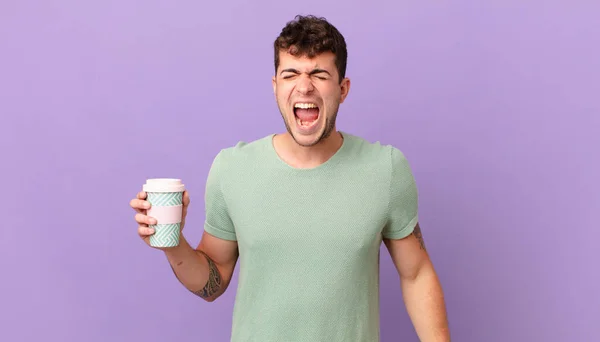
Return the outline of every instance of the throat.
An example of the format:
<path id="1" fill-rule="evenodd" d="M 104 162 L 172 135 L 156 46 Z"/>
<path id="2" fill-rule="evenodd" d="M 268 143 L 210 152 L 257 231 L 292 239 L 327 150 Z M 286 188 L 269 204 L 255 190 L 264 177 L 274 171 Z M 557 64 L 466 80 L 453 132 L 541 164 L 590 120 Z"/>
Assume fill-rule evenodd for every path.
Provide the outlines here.
<path id="1" fill-rule="evenodd" d="M 326 162 L 337 153 L 342 146 L 345 140 L 341 132 L 335 132 L 319 144 L 309 147 L 299 146 L 289 134 L 276 134 L 273 138 L 272 143 L 276 153 L 282 161 L 292 167 L 299 169 L 309 169 L 317 167 Z"/>

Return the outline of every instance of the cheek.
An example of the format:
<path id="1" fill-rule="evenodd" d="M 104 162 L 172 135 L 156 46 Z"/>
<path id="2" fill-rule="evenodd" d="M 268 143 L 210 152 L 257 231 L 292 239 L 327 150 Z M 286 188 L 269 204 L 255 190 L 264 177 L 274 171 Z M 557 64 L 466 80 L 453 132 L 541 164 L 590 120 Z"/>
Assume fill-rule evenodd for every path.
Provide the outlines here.
<path id="1" fill-rule="evenodd" d="M 333 89 L 329 89 L 327 93 L 320 93 L 322 94 L 322 98 L 325 105 L 325 106 L 329 108 L 334 107 L 340 102 L 341 98 L 341 92 L 337 91 Z"/>
<path id="2" fill-rule="evenodd" d="M 284 86 L 279 86 L 277 87 L 276 96 L 280 101 L 283 100 L 288 100 L 290 97 L 291 92 L 292 88 L 290 86 L 286 85 Z"/>
<path id="3" fill-rule="evenodd" d="M 336 101 L 340 98 L 341 94 L 341 90 L 340 88 L 333 85 L 327 84 L 317 88 L 319 94 L 322 96 L 323 100 L 327 102 Z"/>

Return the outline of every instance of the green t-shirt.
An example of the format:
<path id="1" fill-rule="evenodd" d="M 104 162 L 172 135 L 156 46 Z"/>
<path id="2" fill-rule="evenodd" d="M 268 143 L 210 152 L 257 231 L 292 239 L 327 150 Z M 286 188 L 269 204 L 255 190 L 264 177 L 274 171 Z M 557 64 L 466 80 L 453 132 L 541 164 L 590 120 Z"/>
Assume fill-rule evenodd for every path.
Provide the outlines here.
<path id="1" fill-rule="evenodd" d="M 402 152 L 392 146 L 368 142 L 361 138 L 342 132 L 344 139 L 341 148 L 325 163 L 310 169 L 293 168 L 280 159 L 271 143 L 273 135 L 248 143 L 242 142 L 220 151 L 212 165 L 207 179 L 205 199 L 206 207 L 205 231 L 219 238 L 237 241 L 240 253 L 238 285 L 234 309 L 231 342 L 372 342 L 379 341 L 379 256 L 382 237 L 395 239 L 409 236 L 417 222 L 418 199 L 416 185 L 409 165 Z"/>

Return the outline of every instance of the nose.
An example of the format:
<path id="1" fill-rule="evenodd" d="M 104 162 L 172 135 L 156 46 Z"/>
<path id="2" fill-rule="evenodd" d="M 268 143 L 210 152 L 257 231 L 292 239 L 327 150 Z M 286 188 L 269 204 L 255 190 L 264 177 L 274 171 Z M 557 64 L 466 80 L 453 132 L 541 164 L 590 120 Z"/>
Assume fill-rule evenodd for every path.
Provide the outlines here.
<path id="1" fill-rule="evenodd" d="M 298 79 L 296 86 L 297 91 L 302 94 L 307 94 L 313 91 L 314 89 L 314 85 L 313 87 L 312 81 L 309 76 L 301 75 Z"/>

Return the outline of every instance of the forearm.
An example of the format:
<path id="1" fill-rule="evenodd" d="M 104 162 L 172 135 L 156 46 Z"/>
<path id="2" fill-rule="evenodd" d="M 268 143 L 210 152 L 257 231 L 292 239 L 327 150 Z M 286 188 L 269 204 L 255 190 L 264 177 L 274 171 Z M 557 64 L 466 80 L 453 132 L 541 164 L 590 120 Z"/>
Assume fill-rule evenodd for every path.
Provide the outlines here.
<path id="1" fill-rule="evenodd" d="M 191 292 L 208 301 L 212 301 L 220 295 L 222 278 L 214 262 L 202 252 L 192 248 L 181 234 L 179 247 L 165 249 L 165 254 L 172 269 L 178 280 Z"/>
<path id="2" fill-rule="evenodd" d="M 428 263 L 421 267 L 419 271 L 414 277 L 401 280 L 403 296 L 407 310 L 420 341 L 425 342 L 450 342 L 450 336 L 447 315 L 442 288 L 432 264 Z"/>

